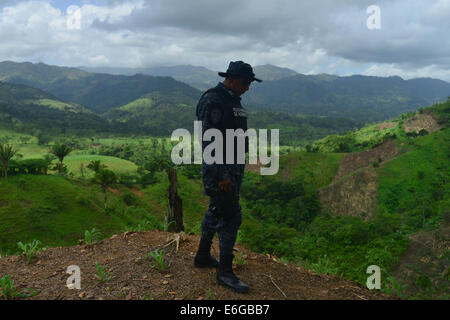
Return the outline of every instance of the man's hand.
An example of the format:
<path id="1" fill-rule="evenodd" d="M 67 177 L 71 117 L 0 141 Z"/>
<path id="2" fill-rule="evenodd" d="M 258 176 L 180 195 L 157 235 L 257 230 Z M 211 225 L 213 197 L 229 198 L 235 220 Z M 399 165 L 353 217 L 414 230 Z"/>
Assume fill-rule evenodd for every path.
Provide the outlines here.
<path id="1" fill-rule="evenodd" d="M 219 182 L 219 186 L 222 191 L 230 192 L 232 188 L 232 186 L 230 178 L 228 178 L 223 181 Z"/>

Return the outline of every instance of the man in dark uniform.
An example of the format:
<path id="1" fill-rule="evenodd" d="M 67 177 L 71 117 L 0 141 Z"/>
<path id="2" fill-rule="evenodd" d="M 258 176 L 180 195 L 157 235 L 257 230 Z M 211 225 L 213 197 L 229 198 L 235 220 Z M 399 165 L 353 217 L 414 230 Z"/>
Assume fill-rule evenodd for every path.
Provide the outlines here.
<path id="1" fill-rule="evenodd" d="M 218 267 L 216 279 L 218 283 L 238 292 L 246 293 L 250 288 L 237 278 L 232 269 L 233 249 L 242 219 L 241 208 L 239 204 L 239 193 L 244 173 L 245 163 L 238 163 L 237 142 L 236 138 L 232 141 L 226 141 L 226 129 L 238 129 L 247 130 L 247 114 L 240 102 L 240 96 L 248 90 L 252 81 L 262 82 L 256 78 L 250 65 L 241 61 L 231 62 L 226 73 L 219 72 L 219 75 L 226 78 L 223 83 L 219 83 L 216 87 L 208 90 L 202 95 L 197 106 L 197 119 L 202 122 L 202 136 L 207 129 L 218 129 L 222 133 L 223 141 L 223 163 L 206 164 L 203 157 L 202 175 L 205 192 L 210 198 L 210 204 L 202 223 L 202 235 L 194 263 L 198 267 Z M 210 250 L 213 238 L 217 231 L 219 236 L 220 262 L 210 255 Z M 230 165 L 226 160 L 226 146 L 234 142 L 234 162 Z M 202 150 L 206 147 L 211 142 L 203 141 Z M 246 140 L 245 152 L 248 152 L 248 140 Z"/>

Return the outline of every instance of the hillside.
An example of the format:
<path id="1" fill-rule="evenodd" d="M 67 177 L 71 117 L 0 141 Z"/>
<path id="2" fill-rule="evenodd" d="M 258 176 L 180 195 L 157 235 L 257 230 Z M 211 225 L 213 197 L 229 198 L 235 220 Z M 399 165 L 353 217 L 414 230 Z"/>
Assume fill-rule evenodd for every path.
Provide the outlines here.
<path id="1" fill-rule="evenodd" d="M 44 130 L 47 135 L 68 132 L 72 130 L 81 131 L 97 130 L 112 131 L 114 126 L 116 130 L 125 130 L 124 125 L 112 125 L 91 111 L 79 105 L 63 101 L 51 94 L 41 90 L 22 85 L 0 82 L 0 128 L 4 128 L 13 129 L 17 131 L 31 133 L 39 129 Z"/>
<path id="2" fill-rule="evenodd" d="M 262 79 L 272 79 L 254 85 L 243 97 L 243 104 L 250 110 L 259 110 L 264 109 L 296 115 L 309 115 L 345 118 L 364 123 L 376 121 L 382 121 L 435 102 L 444 100 L 450 95 L 450 83 L 441 80 L 422 78 L 404 80 L 399 77 L 377 77 L 357 75 L 343 77 L 325 74 L 313 75 L 296 74 L 292 70 L 269 65 L 255 67 L 256 76 L 260 71 Z M 44 90 L 65 101 L 81 105 L 97 113 L 102 114 L 113 108 L 118 108 L 133 102 L 147 94 L 159 94 L 168 99 L 175 95 L 182 104 L 193 106 L 202 93 L 196 89 L 181 81 L 205 82 L 201 90 L 216 84 L 218 80 L 217 74 L 203 67 L 179 66 L 155 69 L 154 73 L 162 76 L 147 75 L 130 72 L 128 76 L 107 74 L 92 73 L 72 68 L 59 67 L 42 64 L 0 62 L 0 80 L 18 84 L 23 84 Z M 144 73 L 152 71 L 138 70 Z"/>
<path id="3" fill-rule="evenodd" d="M 0 80 L 25 85 L 46 91 L 63 100 L 79 104 L 99 114 L 103 113 L 114 107 L 119 107 L 151 92 L 158 92 L 165 95 L 179 94 L 186 99 L 186 104 L 191 103 L 192 99 L 199 99 L 200 92 L 186 84 L 177 81 L 169 77 L 157 77 L 139 74 L 127 76 L 91 73 L 72 68 L 52 66 L 41 64 L 5 62 L 0 62 Z"/>
<path id="4" fill-rule="evenodd" d="M 123 124 L 137 132 L 154 135 L 171 135 L 174 130 L 180 128 L 185 128 L 193 132 L 193 123 L 196 119 L 195 110 L 196 101 L 186 104 L 187 101 L 178 95 L 164 95 L 157 93 L 149 93 L 123 106 L 116 108 L 110 110 L 103 115 L 108 120 Z M 280 143 L 284 145 L 297 146 L 305 144 L 330 134 L 342 134 L 349 130 L 361 125 L 361 123 L 353 120 L 337 117 L 296 116 L 285 113 L 271 111 L 257 110 L 259 111 L 249 111 L 248 122 L 249 127 L 257 129 L 280 128 Z"/>
<path id="5" fill-rule="evenodd" d="M 298 300 L 302 299 L 311 300 L 317 299 L 364 300 L 393 299 L 391 297 L 372 291 L 352 282 L 343 280 L 335 276 L 320 275 L 291 264 L 285 265 L 274 257 L 254 253 L 240 245 L 236 245 L 236 255 L 242 255 L 244 263 L 235 265 L 235 272 L 250 285 L 249 294 L 239 294 L 215 284 L 215 269 L 198 269 L 193 266 L 193 259 L 200 238 L 194 234 L 188 236 L 156 231 L 144 232 L 127 232 L 101 241 L 97 244 L 50 248 L 43 252 L 38 253 L 38 257 L 33 264 L 29 264 L 23 256 L 0 257 L 0 275 L 8 274 L 15 283 L 17 289 L 29 288 L 40 293 L 28 299 L 71 300 L 171 300 L 175 299 L 198 300 L 218 299 L 225 300 L 255 299 L 260 300 Z M 82 273 L 80 290 L 69 290 L 65 284 L 69 276 L 66 272 L 67 267 L 74 264 L 79 266 Z M 147 257 L 148 253 L 156 249 L 163 250 L 164 264 L 168 266 L 167 270 L 161 271 L 152 266 L 152 259 Z M 94 277 L 97 273 L 95 266 L 96 261 L 110 273 L 110 280 L 100 281 Z M 218 255 L 218 245 L 215 239 L 212 250 L 213 254 Z M 181 238 L 178 249 L 175 243 L 169 242 L 177 236 Z"/>
<path id="6" fill-rule="evenodd" d="M 323 274 L 333 274 L 364 286 L 367 278 L 366 268 L 371 264 L 381 267 L 382 292 L 402 298 L 446 299 L 449 294 L 448 269 L 450 265 L 448 229 L 450 189 L 448 184 L 450 139 L 450 99 L 446 102 L 403 115 L 385 122 L 373 124 L 340 136 L 328 136 L 307 147 L 307 151 L 288 152 L 280 158 L 280 172 L 274 176 L 261 176 L 247 169 L 241 191 L 243 221 L 238 237 L 239 248 L 276 257 L 278 261 Z M 164 217 L 166 212 L 168 181 L 166 172 L 152 172 L 152 157 L 164 155 L 171 149 L 167 139 L 121 139 L 107 138 L 79 142 L 80 147 L 73 159 L 75 173 L 81 161 L 88 161 L 97 151 L 107 165 L 114 163 L 116 157 L 133 161 L 141 166 L 134 175 L 124 176 L 117 185 L 108 190 L 108 209 L 103 209 L 100 187 L 92 185 L 77 174 L 75 178 L 40 175 L 11 175 L 7 181 L 0 179 L 0 210 L 2 221 L 1 243 L 3 252 L 17 253 L 16 241 L 41 240 L 46 246 L 75 245 L 85 231 L 94 226 L 102 232 L 102 238 L 125 231 L 165 230 Z M 201 229 L 201 220 L 208 204 L 204 195 L 198 166 L 183 166 L 178 169 L 179 196 L 183 199 L 183 217 L 186 233 L 198 235 Z M 95 217 L 112 223 L 105 231 L 102 224 L 94 224 L 88 217 L 90 208 L 96 210 Z M 236 262 L 244 260 L 248 263 L 253 253 L 246 253 L 247 259 L 237 253 Z M 21 141 L 25 137 L 13 136 L 14 141 Z M 72 225 L 74 232 L 62 232 Z M 72 155 L 66 160 L 70 167 Z M 61 233 L 65 235 L 63 243 L 60 238 Z M 322 197 L 327 193 L 333 197 Z"/>
<path id="7" fill-rule="evenodd" d="M 218 72 L 200 66 L 184 65 L 180 65 L 176 66 L 166 66 L 146 68 L 113 68 L 103 67 L 96 68 L 80 67 L 78 68 L 89 72 L 104 73 L 119 75 L 133 75 L 139 73 L 156 76 L 168 76 L 180 81 L 188 84 L 193 87 L 203 91 L 215 86 L 218 82 L 224 80 L 218 74 Z M 262 66 L 256 66 L 253 68 L 257 78 L 264 80 L 276 80 L 295 75 L 298 73 L 288 68 L 282 68 L 271 65 L 264 65 Z"/>
<path id="8" fill-rule="evenodd" d="M 274 80 L 278 80 L 289 77 L 294 76 L 298 74 L 297 72 L 293 70 L 288 68 L 284 68 L 268 64 L 264 65 L 254 67 L 254 72 L 257 78 L 261 79 L 265 81 Z"/>
<path id="9" fill-rule="evenodd" d="M 49 175 L 17 175 L 9 177 L 7 181 L 0 181 L 0 252 L 17 252 L 17 241 L 27 242 L 38 239 L 49 246 L 68 245 L 76 244 L 79 239 L 83 238 L 84 231 L 95 227 L 102 232 L 103 236 L 107 236 L 119 230 L 123 230 L 128 224 L 138 221 L 146 216 L 142 212 L 130 211 L 128 217 L 106 215 L 103 206 L 103 195 L 99 186 L 94 185 L 86 186 L 82 184 L 72 183 L 61 177 Z M 112 203 L 122 200 L 110 195 L 109 201 Z M 151 205 L 143 206 L 151 211 Z"/>
<path id="10" fill-rule="evenodd" d="M 422 106 L 447 99 L 450 93 L 450 83 L 434 79 L 418 79 L 404 80 L 399 77 L 390 77 L 386 78 L 357 75 L 342 77 L 323 75 L 299 75 L 294 76 L 274 81 L 266 81 L 253 87 L 243 98 L 245 104 L 254 107 L 264 108 L 298 114 L 341 116 L 366 122 L 382 121 L 416 109 Z"/>
<path id="11" fill-rule="evenodd" d="M 186 128 L 193 133 L 193 125 L 195 118 L 195 106 L 197 102 L 193 99 L 187 99 L 180 94 L 165 95 L 157 92 L 144 95 L 138 99 L 117 108 L 113 108 L 104 114 L 104 118 L 114 121 L 126 124 L 128 126 L 147 134 L 159 136 L 170 136 L 175 129 L 182 128 Z"/>
<path id="12" fill-rule="evenodd" d="M 447 299 L 449 295 L 450 240 L 448 230 L 449 223 L 450 191 L 448 183 L 450 174 L 449 160 L 450 138 L 449 118 L 450 100 L 446 102 L 401 116 L 388 122 L 371 125 L 342 136 L 326 137 L 308 148 L 310 152 L 292 152 L 280 159 L 280 173 L 273 177 L 259 177 L 248 173 L 242 188 L 242 198 L 251 217 L 243 224 L 244 242 L 254 250 L 260 250 L 298 262 L 316 270 L 337 274 L 360 283 L 364 283 L 364 271 L 368 264 L 381 266 L 384 292 L 391 292 L 402 298 L 435 299 Z M 405 131 L 412 124 L 413 131 Z"/>

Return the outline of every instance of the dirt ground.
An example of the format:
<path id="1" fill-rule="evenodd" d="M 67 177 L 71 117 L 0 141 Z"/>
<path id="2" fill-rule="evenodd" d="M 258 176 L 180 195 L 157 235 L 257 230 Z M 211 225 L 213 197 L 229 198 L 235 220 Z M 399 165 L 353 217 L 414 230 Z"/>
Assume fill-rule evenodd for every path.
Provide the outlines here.
<path id="1" fill-rule="evenodd" d="M 374 168 L 370 167 L 359 169 L 349 175 L 344 177 L 328 186 L 319 190 L 319 197 L 321 204 L 332 212 L 344 216 L 357 216 L 367 220 L 373 217 L 378 203 L 378 179 L 377 174 Z"/>
<path id="2" fill-rule="evenodd" d="M 381 158 L 381 164 L 391 159 L 399 154 L 401 150 L 392 140 L 388 140 L 381 144 L 371 149 L 360 152 L 347 153 L 341 161 L 337 172 L 334 178 L 334 182 L 346 175 L 360 168 L 361 168 L 373 165 L 374 162 L 378 162 Z"/>
<path id="3" fill-rule="evenodd" d="M 242 257 L 245 263 L 235 265 L 235 273 L 250 286 L 250 292 L 246 294 L 235 293 L 224 287 L 217 285 L 215 279 L 216 269 L 198 269 L 193 266 L 193 260 L 200 238 L 193 234 L 182 237 L 176 252 L 176 242 L 166 245 L 177 235 L 158 231 L 146 231 L 142 232 L 127 232 L 101 241 L 95 244 L 51 248 L 39 253 L 39 257 L 30 265 L 24 256 L 9 256 L 0 258 L 0 278 L 8 273 L 18 289 L 32 288 L 40 293 L 28 299 L 61 299 L 65 300 L 92 299 L 106 300 L 155 299 L 159 300 L 186 299 L 192 300 L 215 299 L 237 300 L 242 299 L 349 299 L 354 300 L 393 299 L 376 291 L 370 291 L 358 284 L 343 280 L 336 276 L 320 275 L 291 264 L 285 265 L 272 256 L 254 253 L 237 244 L 235 256 Z M 81 271 L 81 289 L 67 289 L 66 282 L 69 276 L 66 271 L 70 265 L 78 265 Z M 147 258 L 147 253 L 158 248 L 164 250 L 164 262 L 170 266 L 166 271 L 160 271 L 153 267 L 151 258 Z M 93 277 L 96 273 L 95 262 L 106 267 L 113 277 L 103 282 Z M 219 252 L 217 240 L 214 240 L 212 254 L 217 257 Z"/>
<path id="4" fill-rule="evenodd" d="M 330 185 L 319 190 L 319 197 L 321 204 L 332 212 L 341 215 L 358 216 L 367 220 L 374 216 L 378 201 L 378 179 L 376 171 L 372 165 L 376 162 L 380 166 L 389 160 L 401 153 L 401 148 L 397 146 L 393 140 L 388 140 L 369 150 L 345 154 L 340 163 L 336 174 L 333 181 Z"/>
<path id="5" fill-rule="evenodd" d="M 405 131 L 406 133 L 414 131 L 418 134 L 420 130 L 424 129 L 429 133 L 435 132 L 436 131 L 440 129 L 440 127 L 435 117 L 431 114 L 427 113 L 422 113 L 424 114 L 417 114 L 411 118 L 404 122 Z"/>
<path id="6" fill-rule="evenodd" d="M 388 122 L 386 123 L 382 123 L 377 125 L 378 130 L 381 130 L 379 131 L 386 129 L 392 128 L 396 126 L 397 126 L 398 122 Z"/>

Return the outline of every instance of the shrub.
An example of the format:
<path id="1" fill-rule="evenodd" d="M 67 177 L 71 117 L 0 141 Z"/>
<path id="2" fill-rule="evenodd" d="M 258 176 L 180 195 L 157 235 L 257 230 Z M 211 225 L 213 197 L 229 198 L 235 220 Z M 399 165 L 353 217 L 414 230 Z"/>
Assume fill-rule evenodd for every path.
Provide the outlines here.
<path id="1" fill-rule="evenodd" d="M 119 183 L 124 185 L 128 187 L 128 188 L 132 188 L 134 185 L 135 181 L 137 181 L 139 180 L 138 176 L 131 174 L 125 173 L 121 173 L 123 174 L 119 174 Z"/>
<path id="2" fill-rule="evenodd" d="M 75 198 L 76 203 L 81 204 L 79 205 L 88 206 L 90 204 L 90 200 L 88 198 L 81 194 L 78 194 Z"/>
<path id="3" fill-rule="evenodd" d="M 127 192 L 129 191 L 125 192 L 124 193 L 123 197 L 122 197 L 124 202 L 129 206 L 134 205 L 137 203 L 138 199 L 138 197 L 134 194 L 131 192 Z"/>
<path id="4" fill-rule="evenodd" d="M 415 282 L 417 286 L 419 286 L 422 290 L 426 290 L 427 289 L 432 285 L 431 281 L 429 277 L 423 274 L 419 275 Z"/>

